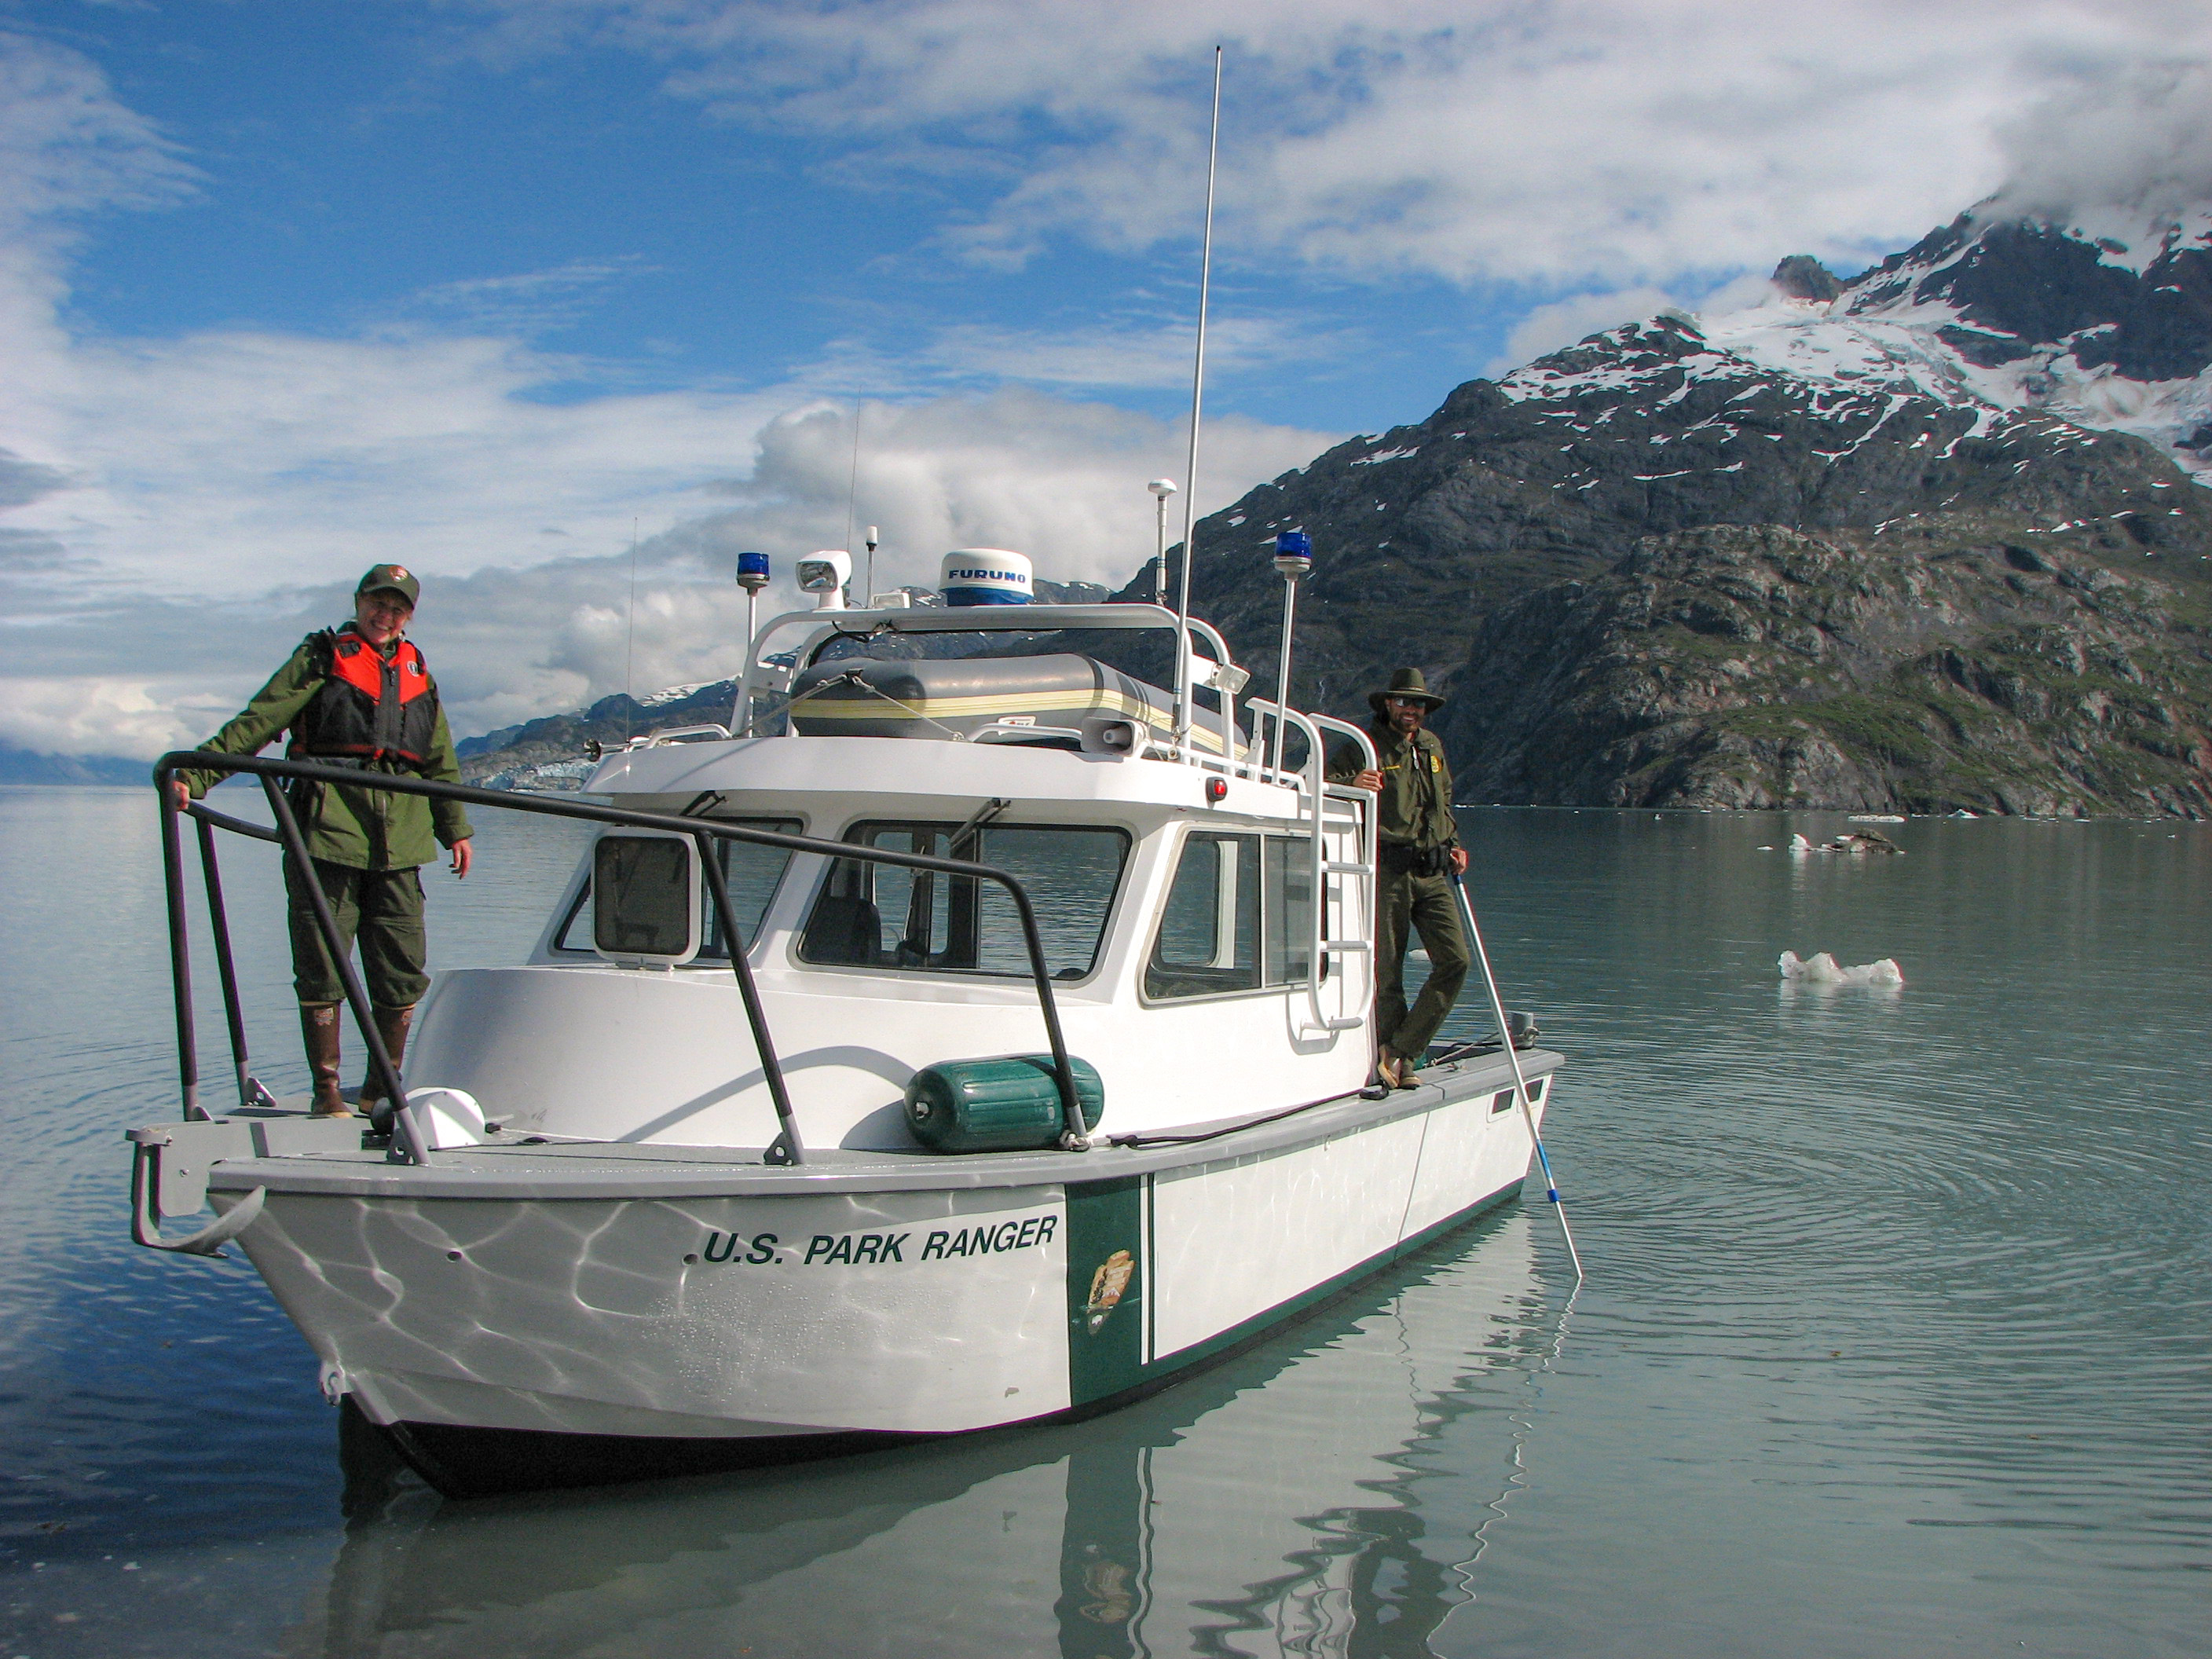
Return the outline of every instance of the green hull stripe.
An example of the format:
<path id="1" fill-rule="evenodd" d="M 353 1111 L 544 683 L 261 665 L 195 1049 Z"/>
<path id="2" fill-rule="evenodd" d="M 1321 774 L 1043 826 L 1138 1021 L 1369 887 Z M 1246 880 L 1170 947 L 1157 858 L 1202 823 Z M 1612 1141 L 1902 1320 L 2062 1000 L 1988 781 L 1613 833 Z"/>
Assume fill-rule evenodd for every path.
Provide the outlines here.
<path id="1" fill-rule="evenodd" d="M 1066 1280 L 1070 1401 L 1077 1407 L 1122 1391 L 1146 1379 L 1142 1340 L 1147 1316 L 1143 1293 L 1146 1273 L 1143 1221 L 1145 1176 L 1133 1176 L 1071 1188 L 1066 1199 L 1067 1231 Z"/>
<path id="2" fill-rule="evenodd" d="M 1276 1325 L 1292 1321 L 1522 1191 L 1525 1175 L 1389 1248 L 1212 1336 L 1146 1364 L 1139 1344 L 1145 1310 L 1134 1306 L 1143 1279 L 1139 1176 L 1071 1188 L 1068 1195 L 1070 1245 L 1067 1267 L 1070 1403 L 1078 1407 L 1130 1390 L 1154 1386 L 1255 1339 Z M 1128 1251 L 1133 1269 L 1121 1304 L 1100 1321 L 1090 1307 L 1094 1276 L 1116 1249 Z M 1101 1342 L 1119 1322 L 1120 1335 L 1109 1342 Z M 1123 1307 L 1139 1317 L 1121 1320 Z"/>

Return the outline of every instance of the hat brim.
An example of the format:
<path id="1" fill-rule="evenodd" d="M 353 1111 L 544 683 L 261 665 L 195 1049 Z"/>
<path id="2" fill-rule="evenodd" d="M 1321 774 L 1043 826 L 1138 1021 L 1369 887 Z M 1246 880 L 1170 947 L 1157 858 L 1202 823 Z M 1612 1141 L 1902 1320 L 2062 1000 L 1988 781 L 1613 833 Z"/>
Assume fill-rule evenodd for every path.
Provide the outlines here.
<path id="1" fill-rule="evenodd" d="M 381 584 L 374 586 L 361 587 L 356 590 L 356 597 L 359 598 L 375 593 L 392 593 L 402 598 L 411 606 L 418 602 L 416 594 L 410 592 L 404 588 L 391 584 Z"/>
<path id="2" fill-rule="evenodd" d="M 1444 705 L 1448 699 L 1439 695 L 1426 692 L 1395 691 L 1380 690 L 1369 693 L 1368 700 L 1371 709 L 1377 714 L 1384 713 L 1386 702 L 1394 698 L 1413 700 L 1423 702 L 1431 712 Z"/>

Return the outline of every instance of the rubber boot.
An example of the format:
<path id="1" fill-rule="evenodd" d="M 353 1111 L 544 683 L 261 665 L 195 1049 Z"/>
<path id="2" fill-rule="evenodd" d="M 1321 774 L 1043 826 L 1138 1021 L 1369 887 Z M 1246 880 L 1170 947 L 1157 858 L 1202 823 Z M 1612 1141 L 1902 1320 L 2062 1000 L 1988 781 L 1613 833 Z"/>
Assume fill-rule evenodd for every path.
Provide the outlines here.
<path id="1" fill-rule="evenodd" d="M 301 1013 L 304 1046 L 312 1079 L 311 1112 L 316 1116 L 339 1117 L 354 1115 L 340 1089 L 340 1030 L 337 1004 L 301 1004 Z"/>
<path id="2" fill-rule="evenodd" d="M 402 1008 L 372 1007 L 372 1015 L 379 1035 L 396 1071 L 400 1069 L 415 1011 L 412 1006 Z M 363 1108 L 374 1106 L 386 1098 L 382 1079 L 372 1060 L 368 1063 L 365 1080 L 356 1097 Z"/>

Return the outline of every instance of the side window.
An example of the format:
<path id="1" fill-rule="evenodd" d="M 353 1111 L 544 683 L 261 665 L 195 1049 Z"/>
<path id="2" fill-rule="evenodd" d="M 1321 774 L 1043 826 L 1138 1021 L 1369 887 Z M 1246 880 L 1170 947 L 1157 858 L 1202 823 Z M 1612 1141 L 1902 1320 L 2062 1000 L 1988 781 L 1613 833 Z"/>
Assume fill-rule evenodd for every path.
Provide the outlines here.
<path id="1" fill-rule="evenodd" d="M 1031 969 L 1017 908 L 1005 888 L 975 878 L 842 859 L 833 866 L 809 915 L 799 945 L 799 957 L 806 963 L 1027 976 Z M 1119 830 L 1051 826 L 989 825 L 969 830 L 954 823 L 872 823 L 855 825 L 847 839 L 883 850 L 966 860 L 998 867 L 1021 881 L 1030 896 L 1049 974 L 1057 980 L 1080 979 L 1094 967 L 1127 856 L 1129 837 Z"/>
<path id="2" fill-rule="evenodd" d="M 1203 832 L 1186 837 L 1144 978 L 1146 996 L 1161 1000 L 1199 996 L 1256 988 L 1259 985 L 1260 890 L 1259 836 Z"/>
<path id="3" fill-rule="evenodd" d="M 1267 981 L 1270 984 L 1301 982 L 1306 978 L 1313 933 L 1312 842 L 1310 838 L 1292 839 L 1272 836 L 1265 840 L 1263 892 Z"/>
<path id="4" fill-rule="evenodd" d="M 1306 975 L 1313 933 L 1313 897 L 1310 839 L 1206 831 L 1186 837 L 1145 975 L 1145 994 L 1153 1000 L 1199 997 L 1303 981 Z"/>

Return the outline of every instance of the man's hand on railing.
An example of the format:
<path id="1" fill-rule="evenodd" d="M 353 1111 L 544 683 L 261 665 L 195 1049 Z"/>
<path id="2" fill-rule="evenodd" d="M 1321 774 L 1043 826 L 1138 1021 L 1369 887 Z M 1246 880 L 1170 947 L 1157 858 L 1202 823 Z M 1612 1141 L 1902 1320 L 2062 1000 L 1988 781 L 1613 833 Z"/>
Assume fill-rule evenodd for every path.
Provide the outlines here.
<path id="1" fill-rule="evenodd" d="M 472 841 L 465 838 L 453 843 L 450 849 L 451 858 L 450 868 L 457 878 L 466 878 L 472 864 Z"/>
<path id="2" fill-rule="evenodd" d="M 1380 769 L 1370 768 L 1361 770 L 1352 781 L 1352 787 L 1378 793 L 1384 787 L 1384 775 Z"/>
<path id="3" fill-rule="evenodd" d="M 181 777 L 173 777 L 170 781 L 170 788 L 179 811 L 184 811 L 189 807 L 191 801 L 189 787 Z"/>

